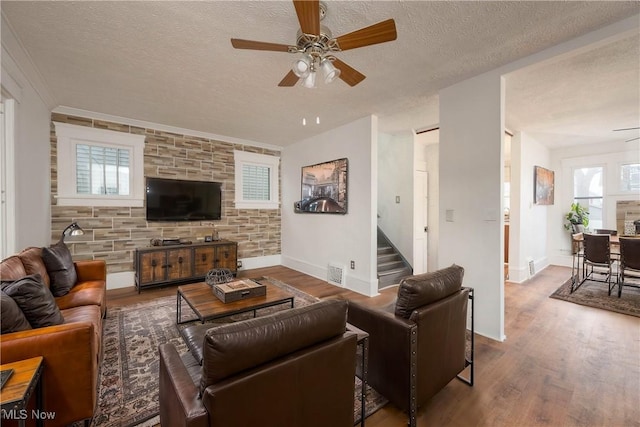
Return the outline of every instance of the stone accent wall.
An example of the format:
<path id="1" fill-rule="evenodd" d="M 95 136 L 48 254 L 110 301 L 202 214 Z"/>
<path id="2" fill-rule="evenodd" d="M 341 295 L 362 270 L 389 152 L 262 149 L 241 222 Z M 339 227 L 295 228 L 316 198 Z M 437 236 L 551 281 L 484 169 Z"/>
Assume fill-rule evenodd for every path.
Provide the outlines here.
<path id="1" fill-rule="evenodd" d="M 281 254 L 281 210 L 239 210 L 234 207 L 235 188 L 233 151 L 238 150 L 280 156 L 280 152 L 247 145 L 237 144 L 92 119 L 53 113 L 51 117 L 51 180 L 52 242 L 57 241 L 65 227 L 75 220 L 84 229 L 85 235 L 66 239 L 75 260 L 88 259 L 104 259 L 109 273 L 133 271 L 133 253 L 136 248 L 149 246 L 151 237 L 176 237 L 196 241 L 212 234 L 212 223 L 222 239 L 238 242 L 238 259 Z M 144 164 L 144 177 L 159 177 L 222 182 L 222 219 L 218 221 L 169 222 L 146 222 L 146 208 L 111 207 L 57 206 L 57 140 L 53 121 L 122 132 L 145 135 Z"/>

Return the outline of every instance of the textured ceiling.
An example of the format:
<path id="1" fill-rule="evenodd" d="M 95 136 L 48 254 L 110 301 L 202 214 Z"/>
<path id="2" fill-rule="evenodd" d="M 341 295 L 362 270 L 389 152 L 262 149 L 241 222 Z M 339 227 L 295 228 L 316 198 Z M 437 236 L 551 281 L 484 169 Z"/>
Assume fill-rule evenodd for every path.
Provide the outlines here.
<path id="1" fill-rule="evenodd" d="M 311 90 L 301 87 L 283 88 L 276 86 L 288 71 L 294 54 L 232 49 L 229 39 L 233 37 L 294 45 L 298 23 L 291 1 L 109 2 L 58 2 L 2 1 L 1 10 L 59 105 L 259 142 L 283 146 L 373 113 L 379 116 L 383 132 L 396 133 L 438 124 L 437 92 L 444 87 L 639 13 L 640 2 L 518 2 L 326 1 L 329 10 L 323 22 L 335 37 L 392 17 L 396 19 L 398 40 L 339 53 L 335 55 L 368 77 L 353 89 L 340 80 Z M 640 97 L 639 34 L 569 59 L 507 75 L 507 126 L 511 129 L 551 135 L 565 143 L 601 142 L 614 127 L 638 126 Z M 313 119 L 319 115 L 321 123 L 302 127 L 302 118 Z"/>

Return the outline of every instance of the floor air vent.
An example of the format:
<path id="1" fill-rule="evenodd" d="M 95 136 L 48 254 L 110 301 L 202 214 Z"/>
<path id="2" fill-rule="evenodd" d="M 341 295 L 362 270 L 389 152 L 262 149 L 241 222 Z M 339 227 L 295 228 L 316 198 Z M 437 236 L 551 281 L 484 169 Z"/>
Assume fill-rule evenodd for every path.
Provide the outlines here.
<path id="1" fill-rule="evenodd" d="M 333 263 L 329 263 L 328 272 L 328 277 L 327 281 L 332 284 L 339 286 L 344 287 L 345 279 L 345 267 L 342 265 Z"/>

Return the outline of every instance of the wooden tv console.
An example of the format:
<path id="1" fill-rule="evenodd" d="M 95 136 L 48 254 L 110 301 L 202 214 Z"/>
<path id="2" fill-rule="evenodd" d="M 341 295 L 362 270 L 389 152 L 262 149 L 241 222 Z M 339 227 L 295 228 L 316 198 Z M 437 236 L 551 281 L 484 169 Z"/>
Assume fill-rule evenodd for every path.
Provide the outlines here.
<path id="1" fill-rule="evenodd" d="M 237 243 L 225 239 L 212 242 L 163 246 L 154 246 L 136 249 L 134 256 L 135 282 L 138 294 L 142 289 L 174 284 L 203 281 L 210 270 L 216 268 L 226 268 L 235 273 L 237 272 Z"/>

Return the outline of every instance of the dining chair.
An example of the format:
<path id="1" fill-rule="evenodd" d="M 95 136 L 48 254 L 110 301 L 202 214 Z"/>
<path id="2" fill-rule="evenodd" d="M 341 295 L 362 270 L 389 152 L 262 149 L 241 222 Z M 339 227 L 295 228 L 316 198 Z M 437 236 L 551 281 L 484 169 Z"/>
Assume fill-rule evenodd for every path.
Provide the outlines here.
<path id="1" fill-rule="evenodd" d="M 584 250 L 583 245 L 584 233 L 582 232 L 572 234 L 572 273 L 571 282 L 570 293 L 573 293 L 578 287 L 579 278 L 580 278 L 579 271 L 580 273 L 581 260 L 584 256 Z"/>
<path id="2" fill-rule="evenodd" d="M 617 236 L 617 230 L 607 229 L 595 229 L 593 234 L 600 234 L 612 236 Z M 619 249 L 619 248 L 616 244 L 615 246 L 611 246 L 611 257 L 615 260 L 613 261 L 618 261 L 620 256 Z"/>
<path id="3" fill-rule="evenodd" d="M 618 285 L 617 280 L 612 284 L 613 269 L 612 268 L 614 261 L 611 256 L 610 247 L 610 236 L 603 234 L 592 234 L 586 233 L 583 235 L 584 241 L 583 278 L 580 284 L 581 286 L 586 280 L 597 281 L 607 283 L 608 287 L 608 294 L 611 295 L 612 288 Z"/>
<path id="4" fill-rule="evenodd" d="M 605 229 L 595 229 L 594 232 L 594 234 L 605 234 L 614 236 L 617 235 L 617 230 Z"/>
<path id="5" fill-rule="evenodd" d="M 640 238 L 628 237 L 620 237 L 620 263 L 619 280 L 618 297 L 621 297 L 622 289 L 625 286 L 640 287 Z"/>

